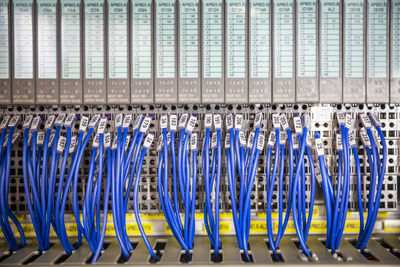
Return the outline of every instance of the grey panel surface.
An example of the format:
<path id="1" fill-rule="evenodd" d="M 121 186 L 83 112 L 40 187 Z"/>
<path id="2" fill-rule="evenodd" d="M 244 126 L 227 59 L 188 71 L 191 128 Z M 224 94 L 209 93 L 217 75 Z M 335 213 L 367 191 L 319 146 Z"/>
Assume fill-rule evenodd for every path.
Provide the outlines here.
<path id="1" fill-rule="evenodd" d="M 10 0 L 4 0 L 0 2 L 0 27 L 2 30 L 0 33 L 0 50 L 2 60 L 1 64 L 0 79 L 0 104 L 11 104 L 11 84 L 12 58 L 11 49 L 12 51 L 11 40 L 11 15 Z"/>
<path id="2" fill-rule="evenodd" d="M 390 80 L 390 99 L 391 103 L 400 103 L 400 0 L 391 0 L 391 23 L 390 27 L 391 31 L 390 36 L 391 40 L 390 42 L 391 46 L 390 65 L 390 70 L 391 75 Z"/>

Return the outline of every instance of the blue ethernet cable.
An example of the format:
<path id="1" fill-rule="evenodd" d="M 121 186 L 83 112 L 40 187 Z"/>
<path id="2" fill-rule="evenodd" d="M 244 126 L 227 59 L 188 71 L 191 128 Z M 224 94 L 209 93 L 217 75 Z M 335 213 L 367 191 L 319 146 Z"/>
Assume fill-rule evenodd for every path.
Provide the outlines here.
<path id="1" fill-rule="evenodd" d="M 219 196 L 220 189 L 222 162 L 222 157 L 221 134 L 221 119 L 219 114 L 215 115 L 214 116 L 214 127 L 216 128 L 217 136 L 216 158 L 215 189 L 215 221 L 213 235 L 214 233 L 214 253 L 216 257 L 219 253 L 220 242 L 219 237 L 219 204 L 220 194 Z M 213 179 L 212 182 L 210 183 L 213 183 Z"/>
<path id="2" fill-rule="evenodd" d="M 185 130 L 187 123 L 188 117 L 188 113 L 187 115 L 186 113 L 181 115 L 181 117 L 179 121 L 179 129 L 178 148 L 178 174 L 179 188 L 181 196 L 183 202 L 185 202 L 185 194 L 184 190 L 186 187 L 184 178 L 184 175 L 181 163 L 183 160 L 183 149 L 184 149 L 183 145 L 185 134 Z"/>
<path id="3" fill-rule="evenodd" d="M 139 160 L 136 172 L 133 190 L 134 197 L 133 198 L 133 208 L 138 227 L 146 247 L 150 255 L 155 261 L 159 261 L 158 257 L 157 257 L 152 248 L 149 242 L 142 225 L 139 213 L 138 200 L 138 195 L 139 185 L 141 174 L 144 158 L 146 154 L 146 152 L 150 147 L 152 143 L 154 136 L 153 134 L 148 134 L 145 141 L 144 142 L 143 147 L 141 151 Z"/>
<path id="4" fill-rule="evenodd" d="M 315 192 L 316 188 L 315 181 L 316 179 L 314 162 L 312 156 L 311 150 L 309 145 L 306 145 L 306 151 L 309 163 L 310 170 L 311 188 L 310 193 L 309 212 L 304 232 L 304 238 L 306 243 L 307 239 L 311 225 L 313 213 L 314 204 L 315 200 Z"/>
<path id="5" fill-rule="evenodd" d="M 191 204 L 190 211 L 191 209 L 190 219 L 188 227 L 189 227 L 189 232 L 188 247 L 190 250 L 193 249 L 193 245 L 195 233 L 195 216 L 196 200 L 197 170 L 197 133 L 193 133 L 191 136 L 191 140 L 192 160 L 192 186 L 191 190 L 192 190 Z"/>

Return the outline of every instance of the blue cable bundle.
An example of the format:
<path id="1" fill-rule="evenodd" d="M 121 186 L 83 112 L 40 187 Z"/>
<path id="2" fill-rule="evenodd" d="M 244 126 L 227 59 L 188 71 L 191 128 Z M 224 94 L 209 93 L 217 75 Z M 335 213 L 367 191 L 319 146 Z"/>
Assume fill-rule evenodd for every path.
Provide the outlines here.
<path id="1" fill-rule="evenodd" d="M 9 208 L 8 199 L 10 176 L 11 156 L 11 152 L 14 145 L 20 136 L 20 134 L 13 132 L 19 121 L 19 116 L 13 116 L 10 121 L 10 115 L 5 115 L 0 125 L 0 169 L 1 173 L 0 188 L 0 207 L 1 213 L 0 224 L 2 232 L 8 244 L 11 251 L 15 251 L 26 245 L 26 241 L 25 236 L 22 228 L 18 220 Z M 9 219 L 14 223 L 20 235 L 20 242 L 18 242 L 11 227 Z M 25 126 L 30 124 L 32 120 L 32 116 L 28 115 L 24 125 Z M 7 135 L 7 127 L 10 129 Z"/>

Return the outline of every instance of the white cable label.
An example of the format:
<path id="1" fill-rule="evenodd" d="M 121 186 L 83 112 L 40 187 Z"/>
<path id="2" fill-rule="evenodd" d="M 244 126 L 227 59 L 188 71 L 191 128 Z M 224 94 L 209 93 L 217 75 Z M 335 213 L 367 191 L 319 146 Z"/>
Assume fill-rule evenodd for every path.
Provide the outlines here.
<path id="1" fill-rule="evenodd" d="M 260 111 L 260 113 L 257 113 L 255 117 L 254 125 L 254 129 L 258 128 L 262 126 L 263 115 Z"/>
<path id="2" fill-rule="evenodd" d="M 279 118 L 280 118 L 280 122 L 282 129 L 286 131 L 286 130 L 290 129 L 289 123 L 287 118 L 285 114 L 281 114 Z"/>
<path id="3" fill-rule="evenodd" d="M 214 121 L 214 125 L 215 129 L 220 129 L 222 128 L 221 115 L 219 114 L 214 114 L 214 118 L 213 116 Z"/>
<path id="4" fill-rule="evenodd" d="M 305 127 L 308 129 L 312 128 L 311 127 L 311 119 L 309 115 L 310 114 L 305 114 L 302 116 L 304 128 Z"/>
<path id="5" fill-rule="evenodd" d="M 63 123 L 66 117 L 66 114 L 64 113 L 60 114 L 59 114 L 56 119 L 54 123 L 56 127 L 57 126 L 61 126 Z"/>
<path id="6" fill-rule="evenodd" d="M 225 142 L 225 147 L 226 149 L 230 148 L 230 136 L 229 132 L 226 133 Z"/>
<path id="7" fill-rule="evenodd" d="M 353 122 L 352 115 L 350 113 L 346 113 L 346 120 L 345 127 L 349 129 L 351 129 L 353 124 Z"/>
<path id="8" fill-rule="evenodd" d="M 117 136 L 115 136 L 112 143 L 111 149 L 113 150 L 117 149 L 117 144 L 118 140 Z"/>
<path id="9" fill-rule="evenodd" d="M 82 116 L 80 122 L 79 131 L 81 132 L 85 132 L 87 129 L 89 122 L 89 118 L 86 116 Z"/>
<path id="10" fill-rule="evenodd" d="M 309 132 L 307 132 L 306 141 L 306 146 L 311 147 L 312 144 L 311 139 L 311 133 Z"/>
<path id="11" fill-rule="evenodd" d="M 364 145 L 364 146 L 371 147 L 371 143 L 369 137 L 365 128 L 361 128 L 359 133 L 362 141 Z"/>
<path id="12" fill-rule="evenodd" d="M 233 115 L 231 114 L 227 114 L 226 117 L 226 126 L 228 130 L 233 128 Z"/>
<path id="13" fill-rule="evenodd" d="M 105 117 L 101 118 L 98 126 L 97 133 L 98 134 L 103 134 L 106 128 L 107 124 L 107 119 L 108 118 Z"/>
<path id="14" fill-rule="evenodd" d="M 21 134 L 19 133 L 14 133 L 12 137 L 12 141 L 11 141 L 13 145 L 15 144 L 20 137 Z"/>
<path id="15" fill-rule="evenodd" d="M 104 134 L 104 147 L 107 148 L 111 146 L 111 134 L 112 133 L 108 132 Z"/>
<path id="16" fill-rule="evenodd" d="M 98 122 L 100 118 L 100 115 L 99 114 L 95 114 L 90 121 L 89 126 L 89 128 L 94 128 L 96 127 Z"/>
<path id="17" fill-rule="evenodd" d="M 212 137 L 211 148 L 216 148 L 217 146 L 217 140 L 218 142 L 217 137 L 217 132 L 213 132 Z"/>
<path id="18" fill-rule="evenodd" d="M 163 136 L 162 134 L 160 135 L 159 136 L 157 144 L 157 151 L 161 151 L 163 147 L 164 143 L 163 145 Z"/>
<path id="19" fill-rule="evenodd" d="M 280 127 L 280 122 L 279 115 L 277 114 L 272 114 L 272 118 L 273 128 L 275 129 L 279 129 Z"/>
<path id="20" fill-rule="evenodd" d="M 97 148 L 98 146 L 99 148 L 100 135 L 98 134 L 96 134 L 93 140 L 93 142 L 92 146 Z"/>
<path id="21" fill-rule="evenodd" d="M 240 145 L 241 147 L 245 147 L 246 145 L 246 136 L 245 132 L 241 131 L 239 133 L 239 137 Z"/>
<path id="22" fill-rule="evenodd" d="M 75 113 L 72 113 L 68 114 L 65 120 L 64 125 L 66 127 L 71 127 L 73 122 L 74 121 L 76 116 Z"/>
<path id="23" fill-rule="evenodd" d="M 56 117 L 54 116 L 56 115 L 52 115 L 48 116 L 48 117 L 45 123 L 44 129 L 46 130 L 52 128 L 53 125 Z"/>
<path id="24" fill-rule="evenodd" d="M 180 130 L 181 128 L 185 128 L 186 126 L 187 121 L 189 116 L 187 113 L 185 113 L 181 115 L 179 122 L 179 126 Z"/>
<path id="25" fill-rule="evenodd" d="M 149 133 L 146 137 L 144 143 L 144 145 L 143 146 L 148 149 L 148 147 L 149 149 L 153 141 L 154 137 L 155 136 L 151 133 Z"/>
<path id="26" fill-rule="evenodd" d="M 120 113 L 116 115 L 114 124 L 115 126 L 115 128 L 121 127 L 122 126 L 123 116 L 123 115 L 124 114 Z"/>
<path id="27" fill-rule="evenodd" d="M 243 125 L 243 115 L 241 114 L 236 114 L 235 117 L 235 130 L 241 130 L 241 129 Z"/>
<path id="28" fill-rule="evenodd" d="M 318 157 L 319 156 L 324 156 L 324 149 L 323 140 L 322 142 L 321 138 L 316 138 L 315 140 L 315 144 Z"/>
<path id="29" fill-rule="evenodd" d="M 346 121 L 346 116 L 344 112 L 337 112 L 336 115 L 338 122 L 339 125 L 345 125 Z"/>
<path id="30" fill-rule="evenodd" d="M 338 133 L 336 135 L 336 147 L 338 151 L 339 151 L 343 150 L 342 135 Z"/>
<path id="31" fill-rule="evenodd" d="M 31 126 L 31 131 L 37 131 L 39 128 L 41 120 L 40 116 L 35 116 L 37 117 L 33 118 Z"/>
<path id="32" fill-rule="evenodd" d="M 279 138 L 281 139 L 279 141 L 280 145 L 285 145 L 287 138 L 287 136 L 285 132 L 281 131 L 280 134 Z"/>
<path id="33" fill-rule="evenodd" d="M 294 118 L 293 116 L 293 121 L 296 134 L 301 134 L 302 132 L 302 125 L 301 118 L 299 116 L 295 116 Z"/>
<path id="34" fill-rule="evenodd" d="M 269 135 L 268 142 L 267 141 L 267 146 L 272 147 L 273 147 L 276 141 L 276 139 L 275 132 L 273 131 L 271 131 Z"/>
<path id="35" fill-rule="evenodd" d="M 49 137 L 48 146 L 48 148 L 51 148 L 52 147 L 55 135 L 54 133 L 51 133 Z"/>
<path id="36" fill-rule="evenodd" d="M 292 137 L 293 149 L 298 150 L 299 148 L 299 141 L 296 135 L 292 135 Z"/>
<path id="37" fill-rule="evenodd" d="M 66 137 L 62 136 L 60 136 L 58 140 L 57 148 L 57 152 L 61 153 L 62 152 L 64 151 L 66 143 Z"/>
<path id="38" fill-rule="evenodd" d="M 193 131 L 196 125 L 197 119 L 197 117 L 195 116 L 191 116 L 186 127 L 186 131 L 191 132 Z"/>
<path id="39" fill-rule="evenodd" d="M 177 114 L 171 114 L 170 117 L 170 131 L 175 131 L 177 130 L 177 126 L 178 122 Z"/>
<path id="40" fill-rule="evenodd" d="M 212 122 L 213 118 L 212 114 L 205 114 L 205 128 L 211 128 L 212 126 Z"/>
<path id="41" fill-rule="evenodd" d="M 356 145 L 355 131 L 353 130 L 351 130 L 349 134 L 349 143 L 351 147 L 355 147 Z"/>
<path id="42" fill-rule="evenodd" d="M 27 115 L 25 119 L 23 124 L 23 128 L 25 129 L 30 127 L 33 119 L 33 115 Z M 0 127 L 2 129 L 5 127 Z M 2 124 L 3 126 L 3 121 Z M 5 124 L 6 126 L 6 123 Z"/>
<path id="43" fill-rule="evenodd" d="M 18 115 L 14 115 L 11 119 L 8 126 L 11 127 L 15 127 L 18 123 L 20 119 L 20 116 Z"/>
<path id="44" fill-rule="evenodd" d="M 139 126 L 144 116 L 141 114 L 137 116 L 133 124 L 133 129 L 134 131 L 139 128 Z"/>
<path id="45" fill-rule="evenodd" d="M 167 115 L 163 114 L 165 115 L 161 115 L 160 120 L 160 128 L 163 129 L 167 129 L 168 125 L 168 119 Z"/>
<path id="46" fill-rule="evenodd" d="M 123 128 L 129 128 L 130 125 L 132 121 L 132 114 L 129 114 L 125 116 L 123 122 Z"/>
<path id="47" fill-rule="evenodd" d="M 44 143 L 45 134 L 42 130 L 41 132 L 38 132 L 37 137 L 37 145 L 43 145 Z"/>
<path id="48" fill-rule="evenodd" d="M 197 150 L 198 142 L 198 138 L 197 133 L 192 133 L 190 139 L 191 150 Z"/>
<path id="49" fill-rule="evenodd" d="M 68 153 L 73 153 L 75 150 L 77 143 L 77 136 L 73 136 L 71 139 L 70 147 Z"/>
<path id="50" fill-rule="evenodd" d="M 250 132 L 247 143 L 247 148 L 252 148 L 254 142 L 255 132 Z"/>
<path id="51" fill-rule="evenodd" d="M 264 133 L 261 132 L 259 135 L 257 142 L 257 149 L 261 151 L 264 149 L 264 145 L 265 141 Z"/>
<path id="52" fill-rule="evenodd" d="M 11 117 L 10 115 L 5 115 L 3 118 L 3 119 L 0 125 L 0 130 L 1 130 L 7 127 L 9 121 Z"/>
<path id="53" fill-rule="evenodd" d="M 143 120 L 143 121 L 140 127 L 140 132 L 146 133 L 150 126 L 152 118 L 150 116 L 146 116 Z"/>
<path id="54" fill-rule="evenodd" d="M 127 150 L 128 149 L 131 136 L 129 135 L 127 135 L 124 149 L 126 152 Z"/>
<path id="55" fill-rule="evenodd" d="M 359 117 L 361 121 L 361 122 L 365 128 L 371 128 L 372 126 L 372 124 L 369 118 L 365 113 L 361 113 L 359 116 Z"/>

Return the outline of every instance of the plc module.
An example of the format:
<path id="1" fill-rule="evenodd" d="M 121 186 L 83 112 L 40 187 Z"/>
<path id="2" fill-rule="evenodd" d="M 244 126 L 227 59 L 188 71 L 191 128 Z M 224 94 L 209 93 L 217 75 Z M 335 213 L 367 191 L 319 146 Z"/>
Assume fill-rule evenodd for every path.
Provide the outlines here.
<path id="1" fill-rule="evenodd" d="M 0 0 L 0 266 L 81 266 L 90 264 L 108 266 L 180 265 L 295 265 L 299 264 L 340 265 L 400 265 L 399 155 L 400 121 L 400 0 Z"/>

